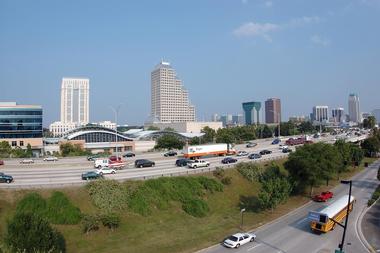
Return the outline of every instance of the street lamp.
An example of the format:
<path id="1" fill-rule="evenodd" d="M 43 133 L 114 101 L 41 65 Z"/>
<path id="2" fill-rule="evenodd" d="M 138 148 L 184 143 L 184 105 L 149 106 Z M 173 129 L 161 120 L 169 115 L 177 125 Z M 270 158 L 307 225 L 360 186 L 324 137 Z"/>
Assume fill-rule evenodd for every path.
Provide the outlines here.
<path id="1" fill-rule="evenodd" d="M 349 211 L 350 207 L 351 198 L 352 184 L 352 180 L 341 180 L 341 183 L 344 184 L 349 184 L 349 194 L 347 207 L 346 214 L 345 223 L 346 224 L 342 225 L 339 223 L 338 224 L 342 226 L 344 228 L 343 232 L 342 239 L 341 243 L 339 245 L 340 251 L 335 251 L 341 253 L 345 252 L 343 250 L 343 249 L 345 237 L 346 231 L 348 224 Z"/>
<path id="2" fill-rule="evenodd" d="M 242 230 L 243 226 L 243 213 L 247 210 L 244 208 L 240 210 L 241 216 L 241 226 L 240 226 Z"/>
<path id="3" fill-rule="evenodd" d="M 115 147 L 116 151 L 116 156 L 118 161 L 119 157 L 118 152 L 118 135 L 117 128 L 118 124 L 117 126 L 118 113 L 120 109 L 123 104 L 119 104 L 116 108 L 116 109 L 112 106 L 109 107 L 113 110 L 113 111 L 115 115 L 115 122 L 116 126 L 115 133 L 115 137 L 116 145 L 115 143 L 116 149 Z"/>

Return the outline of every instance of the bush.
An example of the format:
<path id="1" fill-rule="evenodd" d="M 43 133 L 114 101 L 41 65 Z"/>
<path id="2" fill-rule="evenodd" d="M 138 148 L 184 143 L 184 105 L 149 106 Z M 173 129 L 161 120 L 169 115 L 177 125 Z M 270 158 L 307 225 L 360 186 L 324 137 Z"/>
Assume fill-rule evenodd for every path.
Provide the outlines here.
<path id="1" fill-rule="evenodd" d="M 30 213 L 24 213 L 20 212 L 15 215 L 12 220 L 8 223 L 7 228 L 7 233 L 5 240 L 12 252 L 23 252 L 27 253 L 32 252 L 50 252 L 54 253 L 62 252 L 62 253 L 66 252 L 66 249 L 64 237 L 58 232 L 51 227 L 48 222 L 36 214 Z"/>
<path id="2" fill-rule="evenodd" d="M 369 199 L 367 203 L 367 205 L 368 207 L 372 205 L 375 201 L 374 199 Z"/>
<path id="3" fill-rule="evenodd" d="M 65 195 L 61 192 L 55 191 L 49 199 L 47 203 L 47 216 L 50 222 L 54 224 L 78 224 L 81 219 L 81 213 L 79 208 L 75 207 Z"/>
<path id="4" fill-rule="evenodd" d="M 224 177 L 223 179 L 222 177 L 221 183 L 225 185 L 230 185 L 232 182 L 232 177 Z"/>
<path id="5" fill-rule="evenodd" d="M 90 215 L 84 215 L 81 222 L 82 230 L 83 232 L 87 234 L 92 231 L 97 231 L 99 228 L 99 218 L 98 216 Z"/>
<path id="6" fill-rule="evenodd" d="M 216 170 L 213 171 L 213 174 L 216 178 L 221 179 L 223 178 L 225 174 L 225 170 L 223 168 L 217 167 Z"/>
<path id="7" fill-rule="evenodd" d="M 198 199 L 190 199 L 183 202 L 182 207 L 185 212 L 195 217 L 202 217 L 206 216 L 209 210 L 209 208 L 207 204 L 204 200 Z"/>
<path id="8" fill-rule="evenodd" d="M 263 173 L 264 173 L 264 169 L 260 166 L 256 164 L 252 163 L 247 163 L 243 162 L 245 163 L 240 163 L 236 165 L 238 172 L 245 178 L 249 181 L 251 182 L 258 181 Z"/>
<path id="9" fill-rule="evenodd" d="M 30 193 L 26 195 L 18 202 L 16 209 L 16 213 L 33 213 L 39 215 L 43 218 L 46 214 L 46 210 L 47 206 L 46 200 L 41 197 L 38 193 Z"/>
<path id="10" fill-rule="evenodd" d="M 120 221 L 120 217 L 118 215 L 114 214 L 105 214 L 101 216 L 101 221 L 103 225 L 103 226 L 107 227 L 112 230 L 115 228 L 119 227 Z"/>
<path id="11" fill-rule="evenodd" d="M 219 182 L 213 179 L 202 176 L 198 177 L 198 179 L 199 183 L 203 186 L 204 189 L 212 193 L 217 192 L 222 192 L 223 190 L 223 185 Z"/>

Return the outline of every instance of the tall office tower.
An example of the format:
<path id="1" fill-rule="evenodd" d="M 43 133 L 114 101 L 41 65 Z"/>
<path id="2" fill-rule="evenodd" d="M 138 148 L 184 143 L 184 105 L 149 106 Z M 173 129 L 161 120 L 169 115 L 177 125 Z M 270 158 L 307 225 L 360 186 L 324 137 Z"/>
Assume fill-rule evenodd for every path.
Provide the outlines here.
<path id="1" fill-rule="evenodd" d="M 265 101 L 265 117 L 266 123 L 279 123 L 281 120 L 281 103 L 280 99 L 276 98 L 270 98 Z"/>
<path id="2" fill-rule="evenodd" d="M 349 118 L 351 122 L 361 123 L 360 107 L 359 102 L 359 98 L 357 94 L 352 93 L 352 94 L 349 95 L 348 103 L 349 111 Z"/>
<path id="3" fill-rule="evenodd" d="M 216 122 L 220 121 L 220 116 L 219 115 L 215 113 L 215 114 L 212 115 L 211 120 L 212 122 Z"/>
<path id="4" fill-rule="evenodd" d="M 313 109 L 313 120 L 319 122 L 328 121 L 328 106 L 314 106 Z"/>
<path id="5" fill-rule="evenodd" d="M 186 122 L 195 121 L 195 107 L 189 102 L 188 91 L 184 87 L 181 80 L 176 75 L 175 71 L 172 67 L 169 62 L 161 61 L 151 73 L 151 117 L 157 118 L 161 122 Z"/>
<path id="6" fill-rule="evenodd" d="M 338 122 L 340 123 L 344 121 L 344 108 L 336 108 L 332 109 L 332 116 L 334 120 L 334 122 L 338 123 Z"/>
<path id="7" fill-rule="evenodd" d="M 259 102 L 244 102 L 243 104 L 242 102 L 243 112 L 244 110 L 245 124 L 247 125 L 251 125 L 255 123 L 257 124 L 260 123 L 260 115 L 261 103 Z"/>
<path id="8" fill-rule="evenodd" d="M 65 124 L 69 123 L 73 123 L 78 125 L 85 124 L 89 123 L 89 79 L 75 78 L 63 78 L 61 86 L 61 123 Z"/>

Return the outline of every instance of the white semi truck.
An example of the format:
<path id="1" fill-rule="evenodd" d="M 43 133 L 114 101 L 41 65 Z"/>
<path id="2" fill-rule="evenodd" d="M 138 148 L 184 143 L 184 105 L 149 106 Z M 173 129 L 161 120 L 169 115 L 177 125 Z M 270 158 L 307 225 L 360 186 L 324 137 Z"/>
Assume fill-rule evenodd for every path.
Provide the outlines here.
<path id="1" fill-rule="evenodd" d="M 190 146 L 186 146 L 184 149 L 183 153 L 185 158 L 200 158 L 200 157 L 213 155 L 217 156 L 232 155 L 236 154 L 236 151 L 233 149 L 231 144 L 220 143 L 220 144 L 197 145 Z"/>

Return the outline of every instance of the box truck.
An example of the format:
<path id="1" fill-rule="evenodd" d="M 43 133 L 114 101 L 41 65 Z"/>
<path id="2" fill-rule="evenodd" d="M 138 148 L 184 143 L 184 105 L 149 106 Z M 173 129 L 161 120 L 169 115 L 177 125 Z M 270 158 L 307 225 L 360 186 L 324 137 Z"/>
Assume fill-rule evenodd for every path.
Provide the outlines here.
<path id="1" fill-rule="evenodd" d="M 203 156 L 208 156 L 213 155 L 220 156 L 229 155 L 233 155 L 237 152 L 233 149 L 231 144 L 225 144 L 221 143 L 219 144 L 198 145 L 189 146 L 185 146 L 183 153 L 185 158 L 199 158 Z"/>

